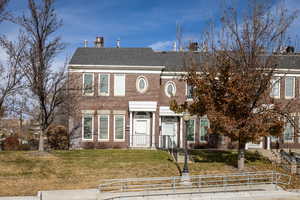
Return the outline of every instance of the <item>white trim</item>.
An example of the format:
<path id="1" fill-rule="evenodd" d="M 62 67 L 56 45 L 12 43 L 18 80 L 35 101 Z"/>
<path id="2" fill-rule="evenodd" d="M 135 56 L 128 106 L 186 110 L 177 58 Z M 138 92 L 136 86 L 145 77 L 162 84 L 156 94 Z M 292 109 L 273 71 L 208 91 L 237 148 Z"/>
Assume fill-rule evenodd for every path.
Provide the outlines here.
<path id="1" fill-rule="evenodd" d="M 148 90 L 149 84 L 149 83 L 146 77 L 141 75 L 142 76 L 138 76 L 136 80 L 136 88 L 138 92 L 143 94 L 144 93 Z M 144 89 L 141 90 L 139 87 L 139 82 L 142 80 L 144 80 L 145 85 Z"/>
<path id="2" fill-rule="evenodd" d="M 155 112 L 157 108 L 157 102 L 155 101 L 130 101 L 128 102 L 129 106 L 129 111 L 133 111 L 138 112 L 140 111 L 145 112 Z"/>
<path id="3" fill-rule="evenodd" d="M 183 148 L 183 140 L 184 142 L 183 137 L 183 119 L 184 118 L 180 117 L 180 148 Z"/>
<path id="4" fill-rule="evenodd" d="M 68 67 L 81 68 L 92 68 L 94 67 L 98 69 L 110 69 L 114 68 L 118 69 L 122 68 L 129 69 L 145 69 L 143 68 L 152 69 L 157 69 L 161 70 L 165 68 L 165 66 L 151 66 L 135 65 L 97 65 L 75 64 L 69 64 Z"/>
<path id="5" fill-rule="evenodd" d="M 82 76 L 83 76 L 82 81 L 83 79 L 82 86 L 83 84 L 82 91 L 82 95 L 85 96 L 94 96 L 94 73 L 89 73 L 91 72 L 87 73 L 83 73 Z M 85 90 L 84 92 L 85 88 L 84 82 L 85 80 L 85 74 L 92 74 L 92 93 L 85 94 Z"/>
<path id="6" fill-rule="evenodd" d="M 281 89 L 280 91 L 281 86 L 280 81 L 281 83 L 281 79 L 279 77 L 275 77 L 271 79 L 271 84 L 272 82 L 270 97 L 274 98 L 275 99 L 280 99 Z M 278 84 L 278 88 L 279 86 L 278 90 L 279 94 L 277 96 L 273 96 L 272 93 L 273 87 L 277 82 Z"/>
<path id="7" fill-rule="evenodd" d="M 160 106 L 159 109 L 159 115 L 162 116 L 181 116 L 184 114 L 180 113 L 175 113 L 174 111 L 170 110 L 170 107 L 168 106 Z"/>
<path id="8" fill-rule="evenodd" d="M 180 79 L 181 75 L 177 75 L 173 76 L 169 75 L 171 76 L 165 75 L 161 75 L 161 79 L 176 79 L 176 80 Z"/>
<path id="9" fill-rule="evenodd" d="M 106 114 L 100 114 L 102 115 L 98 115 L 98 140 L 101 141 L 109 141 L 110 125 L 109 127 L 110 123 L 110 116 Z M 100 117 L 102 116 L 106 116 L 107 118 L 107 124 L 108 122 L 107 126 L 108 124 L 107 129 L 107 139 L 101 139 L 100 136 L 100 127 L 101 129 L 100 124 Z"/>
<path id="10" fill-rule="evenodd" d="M 114 141 L 118 141 L 117 142 L 119 141 L 121 142 L 125 141 L 125 115 L 123 115 L 117 114 L 119 115 L 114 115 Z M 123 139 L 116 139 L 116 116 L 122 116 L 123 118 Z"/>
<path id="11" fill-rule="evenodd" d="M 110 74 L 104 74 L 100 73 L 98 76 L 98 92 L 99 96 L 109 96 L 110 94 Z M 101 88 L 100 85 L 100 79 L 101 81 L 100 76 L 103 75 L 107 75 L 108 77 L 108 82 L 107 86 L 108 88 L 108 92 L 106 93 L 101 93 L 100 88 Z"/>
<path id="12" fill-rule="evenodd" d="M 165 95 L 170 98 L 175 96 L 176 94 L 176 86 L 175 82 L 171 81 L 167 81 L 169 82 L 166 82 L 164 90 L 165 91 Z M 171 85 L 173 89 L 173 93 L 171 96 L 168 92 L 168 86 Z"/>
<path id="13" fill-rule="evenodd" d="M 120 96 L 125 96 L 126 94 L 126 75 L 124 74 L 114 74 L 114 96 L 117 96 L 115 97 Z M 120 94 L 116 94 L 117 89 L 116 85 L 117 87 L 116 80 L 116 76 L 124 76 L 124 93 Z"/>
<path id="14" fill-rule="evenodd" d="M 94 116 L 90 114 L 86 114 L 82 115 L 82 140 L 85 141 L 93 141 L 94 129 Z M 90 139 L 85 139 L 84 136 L 84 119 L 87 115 L 88 116 L 92 117 L 92 131 L 91 129 L 92 133 L 92 138 Z"/>
<path id="15" fill-rule="evenodd" d="M 130 116 L 129 121 L 130 119 L 130 133 L 129 131 L 130 137 L 129 135 L 130 141 L 130 145 L 128 146 L 133 146 L 133 114 L 134 113 L 130 112 Z"/>
<path id="16" fill-rule="evenodd" d="M 152 138 L 151 147 L 154 148 L 155 146 L 155 112 L 152 112 Z"/>
<path id="17" fill-rule="evenodd" d="M 285 76 L 285 99 L 291 99 L 295 97 L 295 84 L 296 80 L 295 77 L 291 76 L 287 76 L 286 78 Z M 287 84 L 286 85 L 287 78 L 292 78 L 293 80 L 293 89 L 292 87 L 293 91 L 293 96 L 286 96 L 286 92 Z"/>
<path id="18" fill-rule="evenodd" d="M 300 77 L 300 74 L 291 74 L 293 73 L 286 74 L 288 73 L 284 74 L 280 73 L 276 73 L 272 76 L 276 77 L 274 76 L 283 77 L 291 76 L 296 77 Z"/>
<path id="19" fill-rule="evenodd" d="M 161 74 L 161 71 L 142 70 L 99 70 L 95 69 L 91 70 L 87 69 L 69 69 L 69 73 L 74 73 L 78 72 L 83 73 L 114 73 L 131 74 Z"/>

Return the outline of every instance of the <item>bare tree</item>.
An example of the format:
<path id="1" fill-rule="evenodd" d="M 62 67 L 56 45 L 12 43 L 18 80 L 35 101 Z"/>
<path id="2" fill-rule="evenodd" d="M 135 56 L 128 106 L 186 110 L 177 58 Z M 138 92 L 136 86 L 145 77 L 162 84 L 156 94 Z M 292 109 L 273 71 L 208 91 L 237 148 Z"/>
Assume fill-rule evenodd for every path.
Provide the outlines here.
<path id="1" fill-rule="evenodd" d="M 24 86 L 21 84 L 23 77 L 22 68 L 26 61 L 25 56 L 25 52 L 24 50 L 26 46 L 27 42 L 25 36 L 21 34 L 16 42 L 12 42 L 8 40 L 3 36 L 0 37 L 0 47 L 4 50 L 7 57 L 6 62 L 1 64 L 0 65 L 0 116 L 4 114 L 5 108 L 8 108 L 10 98 L 18 92 Z"/>
<path id="2" fill-rule="evenodd" d="M 258 4 L 252 2 L 249 6 L 249 12 L 242 17 L 239 17 L 237 10 L 230 7 L 226 9 L 221 19 L 222 30 L 218 38 L 216 33 L 212 31 L 206 33 L 206 40 L 202 43 L 207 45 L 208 52 L 203 52 L 201 62 L 194 57 L 187 61 L 188 74 L 182 78 L 194 88 L 193 95 L 193 102 L 181 104 L 173 100 L 170 105 L 172 109 L 180 112 L 188 110 L 192 114 L 196 114 L 200 116 L 207 115 L 211 123 L 209 133 L 218 133 L 227 136 L 233 141 L 238 142 L 238 168 L 242 170 L 244 167 L 244 151 L 246 142 L 259 142 L 263 136 L 277 136 L 281 134 L 283 130 L 284 122 L 283 118 L 290 120 L 289 113 L 293 107 L 294 101 L 283 103 L 270 98 L 270 87 L 272 87 L 272 80 L 274 73 L 278 67 L 278 63 L 277 56 L 272 53 L 275 48 L 277 52 L 284 43 L 283 36 L 292 22 L 297 16 L 297 12 L 289 13 L 283 8 L 276 11 L 273 10 L 265 4 Z"/>
<path id="3" fill-rule="evenodd" d="M 5 12 L 5 8 L 7 5 L 9 1 L 10 0 L 0 0 L 0 22 L 4 20 L 8 14 L 9 13 Z"/>
<path id="4" fill-rule="evenodd" d="M 64 45 L 61 41 L 60 37 L 55 36 L 54 34 L 62 25 L 62 21 L 57 17 L 53 5 L 55 0 L 43 0 L 39 3 L 34 0 L 28 0 L 29 15 L 24 15 L 13 20 L 22 27 L 29 40 L 29 43 L 26 50 L 26 55 L 28 59 L 28 63 L 24 67 L 24 72 L 30 89 L 32 94 L 33 100 L 37 102 L 39 111 L 38 116 L 41 132 L 39 142 L 39 151 L 44 151 L 44 136 L 55 117 L 55 114 L 59 106 L 64 100 L 61 94 L 64 90 L 64 84 L 66 77 L 65 68 L 55 71 L 53 68 L 53 61 L 57 54 L 64 49 Z"/>

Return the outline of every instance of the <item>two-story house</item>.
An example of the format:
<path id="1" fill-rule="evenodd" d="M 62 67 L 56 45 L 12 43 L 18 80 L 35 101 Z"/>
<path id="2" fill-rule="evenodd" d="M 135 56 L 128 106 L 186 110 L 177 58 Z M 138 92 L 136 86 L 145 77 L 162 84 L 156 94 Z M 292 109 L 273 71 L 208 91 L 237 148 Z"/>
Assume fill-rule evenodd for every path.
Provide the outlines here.
<path id="1" fill-rule="evenodd" d="M 155 52 L 150 48 L 104 48 L 102 43 L 97 43 L 96 47 L 78 48 L 70 61 L 68 68 L 70 77 L 78 77 L 71 83 L 79 86 L 80 90 L 79 111 L 78 115 L 69 118 L 69 129 L 77 127 L 73 132 L 72 148 L 86 148 L 90 147 L 99 148 L 153 148 L 177 146 L 183 148 L 186 135 L 190 147 L 207 147 L 213 143 L 213 147 L 224 148 L 229 147 L 229 138 L 208 136 L 207 129 L 209 122 L 206 117 L 193 116 L 186 130 L 182 115 L 174 112 L 169 109 L 169 101 L 175 97 L 179 102 L 192 101 L 192 89 L 183 81 L 179 80 L 184 71 L 185 59 L 187 52 L 172 51 L 168 52 Z M 280 55 L 280 68 L 276 73 L 274 79 L 274 86 L 271 92 L 273 98 L 284 101 L 293 98 L 300 99 L 300 55 Z M 292 125 L 288 124 L 280 141 L 284 144 L 292 145 L 292 147 L 300 147 L 300 141 Z M 266 138 L 259 144 L 248 144 L 248 147 L 269 147 L 274 138 Z M 189 52 L 197 59 L 201 60 L 201 52 Z M 299 113 L 295 110 L 294 116 L 299 121 Z M 276 81 L 278 77 L 283 77 L 280 81 Z"/>

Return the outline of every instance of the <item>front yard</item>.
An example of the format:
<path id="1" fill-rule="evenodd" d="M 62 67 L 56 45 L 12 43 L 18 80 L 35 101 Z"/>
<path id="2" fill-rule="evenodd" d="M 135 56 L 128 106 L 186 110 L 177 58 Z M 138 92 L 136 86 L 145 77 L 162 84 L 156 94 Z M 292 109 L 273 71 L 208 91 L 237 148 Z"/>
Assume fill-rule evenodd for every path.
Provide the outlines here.
<path id="1" fill-rule="evenodd" d="M 0 152 L 0 196 L 27 195 L 36 195 L 37 191 L 41 190 L 64 189 L 73 189 L 96 188 L 102 179 L 138 177 L 177 176 L 180 174 L 175 164 L 171 159 L 168 153 L 162 151 L 146 150 L 75 150 L 73 151 L 54 151 L 49 153 L 29 152 L 15 151 Z M 208 151 L 203 150 L 192 153 L 194 157 L 195 163 L 190 163 L 190 170 L 191 174 L 205 174 L 228 173 L 237 171 L 233 165 L 234 159 L 234 153 L 227 151 L 222 152 L 220 151 Z M 263 159 L 259 159 L 249 153 L 247 165 L 246 166 L 247 170 L 268 170 L 272 169 L 271 165 Z"/>

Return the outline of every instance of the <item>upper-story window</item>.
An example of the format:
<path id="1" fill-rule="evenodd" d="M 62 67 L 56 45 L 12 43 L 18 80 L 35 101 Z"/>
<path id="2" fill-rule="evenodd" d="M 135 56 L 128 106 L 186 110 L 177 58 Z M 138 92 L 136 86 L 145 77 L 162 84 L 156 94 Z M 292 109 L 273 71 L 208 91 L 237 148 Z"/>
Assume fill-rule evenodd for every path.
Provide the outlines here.
<path id="1" fill-rule="evenodd" d="M 280 78 L 274 78 L 272 79 L 271 80 L 271 89 L 270 96 L 274 98 L 280 98 Z"/>
<path id="2" fill-rule="evenodd" d="M 170 97 L 175 96 L 176 92 L 176 87 L 174 82 L 170 81 L 166 83 L 165 88 L 165 92 L 166 96 Z"/>
<path id="3" fill-rule="evenodd" d="M 286 77 L 285 80 L 285 98 L 289 99 L 290 98 L 294 98 L 295 96 L 295 77 Z"/>
<path id="4" fill-rule="evenodd" d="M 193 93 L 194 87 L 191 85 L 187 84 L 186 90 L 187 89 L 186 93 L 187 95 L 187 99 L 192 99 L 193 97 Z"/>
<path id="5" fill-rule="evenodd" d="M 99 95 L 104 96 L 109 96 L 110 76 L 109 74 L 99 74 Z"/>
<path id="6" fill-rule="evenodd" d="M 137 78 L 136 87 L 138 92 L 139 91 L 141 93 L 143 93 L 147 91 L 148 87 L 148 83 L 147 79 L 143 76 L 141 76 Z"/>
<path id="7" fill-rule="evenodd" d="M 114 96 L 125 96 L 125 75 L 123 74 L 115 74 L 114 77 Z"/>
<path id="8" fill-rule="evenodd" d="M 93 83 L 94 77 L 93 73 L 84 73 L 83 76 L 83 95 L 85 95 L 92 96 L 94 93 L 94 85 Z"/>

